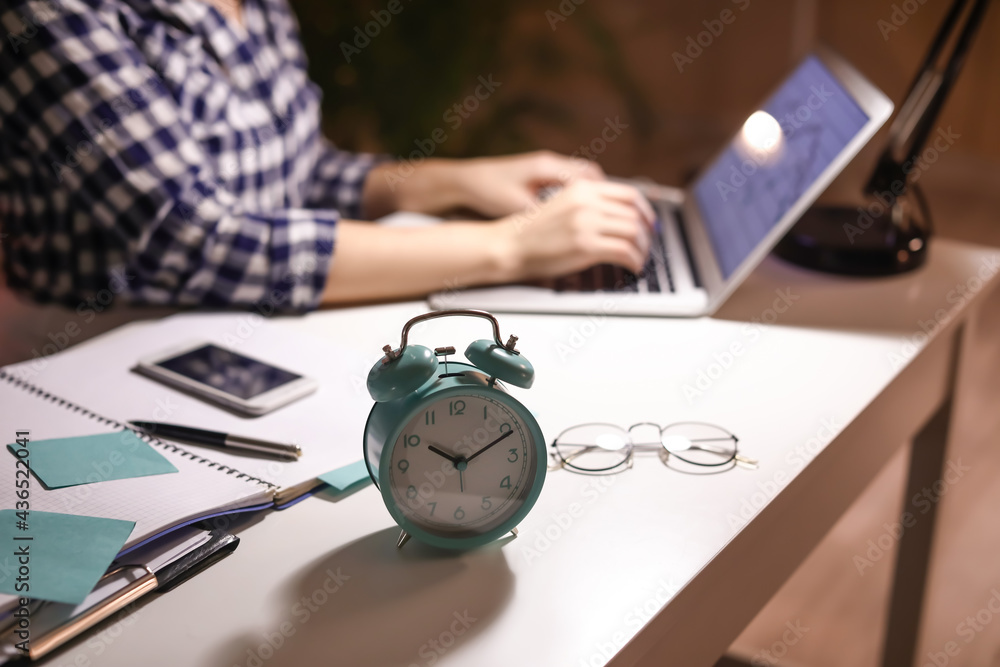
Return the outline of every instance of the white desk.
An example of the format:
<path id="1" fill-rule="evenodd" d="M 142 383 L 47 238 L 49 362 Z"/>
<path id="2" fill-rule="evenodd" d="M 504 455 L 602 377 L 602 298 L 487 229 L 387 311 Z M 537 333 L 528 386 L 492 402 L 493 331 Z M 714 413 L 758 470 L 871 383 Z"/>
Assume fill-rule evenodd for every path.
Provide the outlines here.
<path id="1" fill-rule="evenodd" d="M 960 304 L 954 303 L 958 290 L 977 286 L 977 272 L 996 274 L 998 252 L 936 239 L 929 267 L 913 276 L 874 281 L 819 277 L 768 260 L 716 318 L 687 320 L 501 315 L 501 331 L 520 336 L 519 348 L 537 368 L 536 387 L 515 393 L 534 411 L 548 439 L 575 422 L 695 419 L 716 422 L 737 433 L 746 455 L 760 459 L 760 468 L 695 478 L 664 468 L 655 457 L 640 455 L 633 469 L 609 478 L 588 478 L 561 471 L 550 473 L 539 501 L 514 540 L 464 554 L 443 555 L 413 541 L 396 551 L 397 529 L 371 486 L 337 502 L 312 497 L 282 513 L 272 513 L 241 531 L 243 542 L 235 554 L 172 592 L 153 600 L 50 658 L 51 665 L 297 666 L 302 665 L 604 665 L 712 665 L 898 448 L 922 431 L 911 471 L 911 484 L 938 478 L 963 324 L 992 284 L 988 281 Z M 309 331 L 377 358 L 383 344 L 397 341 L 402 323 L 426 307 L 412 303 L 333 311 L 273 321 L 273 326 Z M 897 587 L 889 638 L 894 665 L 915 630 L 934 512 L 930 512 L 903 536 L 901 577 L 910 583 Z M 410 339 L 433 346 L 464 345 L 487 334 L 485 323 L 454 318 L 421 325 Z M 919 326 L 939 312 L 949 317 L 927 341 Z M 781 314 L 769 312 L 779 290 L 799 298 Z M 697 386 L 701 372 L 703 394 L 685 396 L 684 385 Z M 741 352 L 730 363 L 719 360 L 737 343 Z M 774 315 L 771 325 L 747 324 Z"/>

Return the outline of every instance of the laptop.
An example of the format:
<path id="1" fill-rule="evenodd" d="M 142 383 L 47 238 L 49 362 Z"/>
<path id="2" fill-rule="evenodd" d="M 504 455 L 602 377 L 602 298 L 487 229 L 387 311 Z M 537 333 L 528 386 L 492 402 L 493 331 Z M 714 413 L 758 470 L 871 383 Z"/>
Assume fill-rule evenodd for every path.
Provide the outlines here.
<path id="1" fill-rule="evenodd" d="M 534 283 L 443 292 L 430 296 L 433 308 L 478 308 L 499 312 L 587 313 L 608 312 L 625 315 L 676 316 L 700 316 L 714 313 L 762 260 L 891 115 L 894 104 L 844 60 L 824 48 L 805 58 L 687 187 L 681 189 L 625 180 L 645 194 L 659 216 L 648 263 L 638 274 L 610 265 L 600 265 L 578 274 Z"/>

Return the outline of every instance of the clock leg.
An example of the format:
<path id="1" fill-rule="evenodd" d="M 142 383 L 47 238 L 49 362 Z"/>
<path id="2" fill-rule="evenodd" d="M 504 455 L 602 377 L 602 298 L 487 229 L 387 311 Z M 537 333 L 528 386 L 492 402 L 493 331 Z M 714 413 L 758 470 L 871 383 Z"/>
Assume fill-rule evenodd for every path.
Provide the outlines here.
<path id="1" fill-rule="evenodd" d="M 510 532 L 515 539 L 518 535 L 518 532 L 517 527 L 513 527 Z"/>
<path id="2" fill-rule="evenodd" d="M 410 538 L 410 534 L 409 536 L 404 529 L 400 534 L 396 546 L 399 550 Z"/>

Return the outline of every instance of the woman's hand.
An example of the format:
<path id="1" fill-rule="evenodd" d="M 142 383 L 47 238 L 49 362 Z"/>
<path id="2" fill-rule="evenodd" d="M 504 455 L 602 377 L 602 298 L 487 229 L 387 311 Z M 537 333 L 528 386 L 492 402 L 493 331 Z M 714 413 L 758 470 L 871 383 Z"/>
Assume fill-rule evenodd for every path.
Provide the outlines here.
<path id="1" fill-rule="evenodd" d="M 540 151 L 525 154 L 495 158 L 482 158 L 463 161 L 455 175 L 465 200 L 462 204 L 488 218 L 498 218 L 526 210 L 537 204 L 540 190 L 552 186 L 565 186 L 578 180 L 591 181 L 602 181 L 606 178 L 603 171 L 597 163 L 580 158 L 572 158 L 549 151 Z"/>
<path id="2" fill-rule="evenodd" d="M 346 220 L 338 222 L 337 247 L 321 302 L 326 304 L 356 302 L 422 296 L 433 292 L 561 275 L 600 263 L 616 263 L 636 272 L 640 271 L 648 253 L 654 214 L 647 201 L 632 187 L 611 182 L 580 180 L 566 187 L 548 201 L 495 222 L 452 222 L 424 227 L 394 228 Z"/>
<path id="3" fill-rule="evenodd" d="M 515 280 L 560 276 L 603 263 L 615 264 L 639 273 L 647 260 L 656 216 L 646 199 L 632 186 L 604 181 L 579 181 L 567 187 L 544 204 L 496 222 L 507 249 L 507 256 L 511 264 L 509 270 Z"/>
<path id="4" fill-rule="evenodd" d="M 550 186 L 564 186 L 578 180 L 593 181 L 604 179 L 603 171 L 596 163 L 579 158 L 572 158 L 548 151 L 540 151 L 521 155 L 463 160 L 429 159 L 412 168 L 402 162 L 379 165 L 370 174 L 365 185 L 364 200 L 367 217 L 379 217 L 396 210 L 404 210 L 436 215 L 443 215 L 456 210 L 473 211 L 487 218 L 498 218 L 522 211 L 534 205 L 541 189 Z"/>

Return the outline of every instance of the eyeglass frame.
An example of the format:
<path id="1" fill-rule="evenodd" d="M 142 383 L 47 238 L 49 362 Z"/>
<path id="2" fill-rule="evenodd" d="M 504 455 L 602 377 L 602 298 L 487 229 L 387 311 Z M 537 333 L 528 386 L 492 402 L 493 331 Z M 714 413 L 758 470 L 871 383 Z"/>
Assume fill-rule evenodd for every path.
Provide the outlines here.
<path id="1" fill-rule="evenodd" d="M 740 464 L 755 468 L 759 465 L 758 461 L 740 455 L 738 447 L 739 438 L 727 429 L 712 423 L 696 421 L 675 422 L 662 426 L 655 422 L 636 422 L 626 429 L 618 425 L 605 422 L 589 422 L 568 427 L 558 434 L 550 444 L 550 454 L 557 462 L 557 469 L 566 469 L 574 473 L 596 475 L 613 474 L 625 464 L 627 470 L 632 468 L 635 451 L 657 451 L 674 456 L 688 464 L 708 468 L 719 468 L 731 464 L 735 465 Z M 604 468 L 582 468 L 569 462 L 558 449 L 559 440 L 567 431 L 588 426 L 604 426 L 625 431 L 629 438 L 626 444 L 627 450 L 621 462 Z M 682 456 L 669 450 L 662 442 L 662 434 L 668 428 L 681 425 L 693 425 L 711 427 L 728 434 L 727 438 L 710 440 L 733 440 L 733 452 L 729 458 L 718 463 L 702 463 L 686 459 Z M 661 441 L 654 443 L 637 443 L 632 440 L 632 430 L 641 426 L 651 426 L 656 427 L 661 436 Z M 704 438 L 691 441 L 709 441 Z"/>

